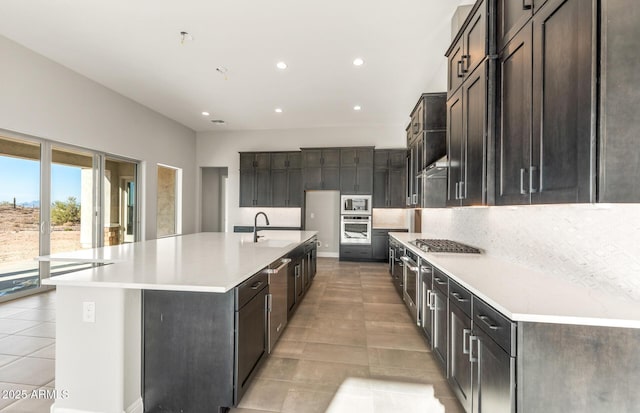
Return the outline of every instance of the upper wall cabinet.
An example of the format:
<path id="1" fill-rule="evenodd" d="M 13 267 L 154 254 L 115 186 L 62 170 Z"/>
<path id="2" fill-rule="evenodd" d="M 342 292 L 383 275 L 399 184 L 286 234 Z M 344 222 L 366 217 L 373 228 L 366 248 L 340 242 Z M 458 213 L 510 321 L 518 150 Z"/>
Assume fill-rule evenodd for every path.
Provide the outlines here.
<path id="1" fill-rule="evenodd" d="M 315 148 L 308 149 L 302 148 L 303 179 L 303 186 L 304 190 L 340 190 L 340 149 L 336 148 L 325 148 L 321 149 Z"/>
<path id="2" fill-rule="evenodd" d="M 638 136 L 640 129 L 640 117 L 637 112 L 640 107 L 640 54 L 638 38 L 640 38 L 640 11 L 637 0 L 602 0 L 601 34 L 600 97 L 600 123 L 598 200 L 602 202 L 640 202 L 640 148 Z"/>
<path id="3" fill-rule="evenodd" d="M 489 91 L 495 77 L 495 62 L 487 56 L 490 51 L 495 49 L 494 31 L 490 30 L 489 11 L 490 0 L 483 0 L 476 3 L 461 28 L 452 45 L 447 52 L 449 62 L 449 97 L 447 103 L 447 133 L 448 177 L 447 206 L 478 205 L 487 203 L 487 164 L 489 156 L 488 146 L 489 138 L 493 138 L 493 133 L 490 127 L 490 115 L 494 109 L 494 97 Z"/>
<path id="4" fill-rule="evenodd" d="M 407 130 L 407 145 L 408 149 L 407 164 L 407 206 L 421 207 L 420 202 L 422 198 L 422 170 L 446 154 L 446 93 L 424 93 L 420 98 L 411 114 L 412 123 Z"/>
<path id="5" fill-rule="evenodd" d="M 302 187 L 302 157 L 300 151 L 295 152 L 276 152 L 271 154 L 271 180 L 272 202 L 272 207 L 302 207 Z"/>
<path id="6" fill-rule="evenodd" d="M 342 194 L 354 194 L 371 195 L 373 191 L 373 164 L 374 152 L 373 147 L 368 147 L 364 148 L 340 148 L 340 190 Z"/>
<path id="7" fill-rule="evenodd" d="M 595 63 L 592 39 L 594 35 L 592 0 L 548 0 L 504 47 L 500 54 L 500 77 L 501 119 L 496 150 L 496 204 L 587 202 L 595 201 L 595 118 L 591 116 L 595 111 Z M 507 0 L 502 0 L 502 10 Z"/>
<path id="8" fill-rule="evenodd" d="M 405 149 L 395 149 L 393 150 L 374 150 L 374 157 L 373 197 L 372 202 L 374 208 L 401 208 L 405 207 L 405 172 L 407 158 Z"/>
<path id="9" fill-rule="evenodd" d="M 240 175 L 239 206 L 242 207 L 267 206 L 271 206 L 271 185 L 270 164 L 271 162 L 270 153 L 264 153 L 246 152 L 240 154 Z"/>
<path id="10" fill-rule="evenodd" d="M 446 54 L 448 59 L 448 95 L 449 97 L 461 86 L 463 82 L 478 66 L 485 58 L 489 51 L 489 38 L 487 12 L 487 2 L 490 0 L 483 0 L 472 9 L 470 16 L 465 22 L 459 35 Z"/>

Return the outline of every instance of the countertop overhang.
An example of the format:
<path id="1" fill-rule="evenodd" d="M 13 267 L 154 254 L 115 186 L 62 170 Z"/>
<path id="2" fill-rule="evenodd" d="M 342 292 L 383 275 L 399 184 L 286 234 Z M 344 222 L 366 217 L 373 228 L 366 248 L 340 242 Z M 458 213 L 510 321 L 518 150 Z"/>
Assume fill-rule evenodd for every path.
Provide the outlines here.
<path id="1" fill-rule="evenodd" d="M 423 251 L 408 242 L 421 238 L 432 238 L 426 233 L 391 233 L 390 235 L 481 299 L 512 320 L 518 322 L 531 322 L 585 325 L 630 328 L 640 328 L 640 304 L 595 288 L 591 288 L 487 254 L 428 253 Z"/>
<path id="2" fill-rule="evenodd" d="M 94 287 L 212 292 L 221 293 L 229 291 L 266 266 L 284 256 L 316 235 L 317 231 L 268 231 L 267 236 L 257 243 L 253 243 L 253 234 L 239 233 L 199 233 L 107 247 L 37 257 L 41 261 L 84 262 L 102 264 L 109 264 L 41 280 L 44 285 Z"/>

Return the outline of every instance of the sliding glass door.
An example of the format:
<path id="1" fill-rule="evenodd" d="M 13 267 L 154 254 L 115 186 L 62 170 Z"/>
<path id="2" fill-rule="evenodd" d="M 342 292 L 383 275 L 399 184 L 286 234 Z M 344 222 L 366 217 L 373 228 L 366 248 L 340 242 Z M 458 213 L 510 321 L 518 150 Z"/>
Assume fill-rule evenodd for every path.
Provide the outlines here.
<path id="1" fill-rule="evenodd" d="M 33 258 L 40 254 L 41 215 L 40 211 L 41 163 L 41 145 L 37 143 L 24 142 L 0 137 L 0 296 L 38 287 L 40 279 L 39 274 L 39 265 Z"/>
<path id="2" fill-rule="evenodd" d="M 139 231 L 137 184 L 138 162 L 102 154 L 86 149 L 73 148 L 37 139 L 6 137 L 0 135 L 0 297 L 32 290 L 37 292 L 41 279 L 87 268 L 92 264 L 53 262 L 38 263 L 34 258 L 39 256 L 139 241 Z"/>

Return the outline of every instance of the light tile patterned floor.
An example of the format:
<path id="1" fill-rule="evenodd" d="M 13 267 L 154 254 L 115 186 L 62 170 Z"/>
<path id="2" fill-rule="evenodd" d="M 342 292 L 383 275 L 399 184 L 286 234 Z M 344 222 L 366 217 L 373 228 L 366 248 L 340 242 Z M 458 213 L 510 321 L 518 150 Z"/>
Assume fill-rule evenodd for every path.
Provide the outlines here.
<path id="1" fill-rule="evenodd" d="M 53 399 L 46 397 L 51 394 L 54 388 L 55 340 L 55 292 L 48 292 L 0 304 L 0 412 L 31 413 L 48 413 Z"/>
<path id="2" fill-rule="evenodd" d="M 424 413 L 431 397 L 431 385 L 437 398 L 444 405 L 447 413 L 463 413 L 462 409 L 453 395 L 419 331 L 410 318 L 388 275 L 386 265 L 371 263 L 352 263 L 320 258 L 318 262 L 318 274 L 271 356 L 261 369 L 237 409 L 232 409 L 231 413 L 294 412 L 343 412 L 346 403 L 353 402 L 361 407 L 356 411 L 367 413 L 362 408 L 365 404 L 376 411 L 408 412 L 409 406 Z M 44 398 L 17 400 L 2 398 L 23 391 L 30 395 L 35 389 L 54 389 L 55 328 L 55 293 L 51 292 L 0 304 L 0 412 L 48 413 L 53 400 Z"/>
<path id="3" fill-rule="evenodd" d="M 433 403 L 432 391 L 449 413 L 462 413 L 463 409 L 456 400 L 419 330 L 412 321 L 400 297 L 392 285 L 385 264 L 340 262 L 334 259 L 322 259 L 318 260 L 318 273 L 313 283 L 275 348 L 273 353 L 263 366 L 238 407 L 231 413 L 300 412 L 306 413 L 356 411 L 363 413 L 388 411 L 405 412 L 419 411 L 423 413 L 442 411 L 436 408 L 429 410 Z"/>

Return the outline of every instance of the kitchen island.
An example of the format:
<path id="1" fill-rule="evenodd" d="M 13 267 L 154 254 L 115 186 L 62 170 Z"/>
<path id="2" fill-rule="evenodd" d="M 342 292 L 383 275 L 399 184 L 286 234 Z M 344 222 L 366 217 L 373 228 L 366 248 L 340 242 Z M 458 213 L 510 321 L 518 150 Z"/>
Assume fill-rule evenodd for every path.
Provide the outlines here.
<path id="1" fill-rule="evenodd" d="M 145 294 L 158 305 L 197 306 L 209 302 L 226 308 L 210 315 L 228 320 L 231 313 L 238 310 L 238 286 L 315 236 L 316 231 L 270 231 L 268 238 L 254 244 L 250 234 L 216 233 L 202 233 L 42 257 L 42 261 L 86 262 L 105 265 L 44 280 L 43 284 L 57 286 L 56 360 L 56 389 L 67 390 L 69 397 L 56 400 L 51 412 L 123 412 L 162 411 L 163 406 L 143 406 L 142 397 L 160 400 L 156 390 L 166 391 L 172 383 L 165 383 L 155 389 L 143 383 L 145 360 L 148 367 L 151 363 L 145 358 L 145 343 L 167 341 L 167 337 L 146 337 L 143 321 L 160 307 L 145 311 Z M 155 365 L 155 371 L 163 373 L 162 377 L 155 377 L 153 383 L 161 383 L 172 374 L 171 361 L 167 359 L 165 368 Z M 234 331 L 223 331 L 213 335 L 212 342 L 223 340 L 226 347 L 232 344 Z M 168 326 L 177 327 L 178 318 L 161 310 L 158 319 Z M 177 328 L 168 339 L 176 342 L 176 349 L 189 342 Z M 210 371 L 218 377 L 234 373 L 230 371 Z M 194 319 L 205 320 L 206 314 L 194 314 Z M 206 335 L 207 324 L 200 324 L 201 334 Z M 226 398 L 232 402 L 218 406 L 230 406 L 236 396 Z M 217 348 L 208 348 L 209 354 L 217 354 Z M 222 325 L 214 322 L 209 327 Z M 254 285 L 248 285 L 250 291 Z"/>

